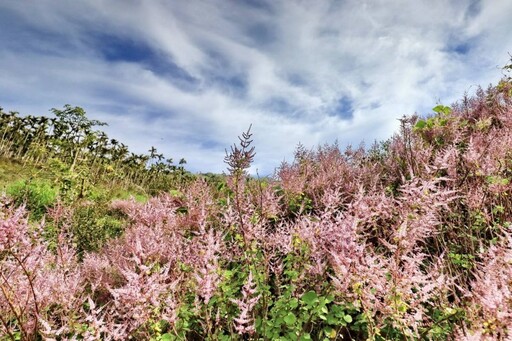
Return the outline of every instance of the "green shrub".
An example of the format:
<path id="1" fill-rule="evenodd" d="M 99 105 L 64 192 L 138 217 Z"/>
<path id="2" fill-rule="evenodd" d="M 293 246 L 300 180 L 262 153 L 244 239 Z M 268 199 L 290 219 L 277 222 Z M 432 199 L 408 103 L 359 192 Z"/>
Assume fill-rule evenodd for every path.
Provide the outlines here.
<path id="1" fill-rule="evenodd" d="M 47 211 L 47 209 L 55 204 L 58 194 L 58 190 L 47 181 L 41 180 L 21 180 L 7 187 L 7 193 L 13 200 L 17 206 L 25 204 L 28 211 L 29 211 L 31 219 L 38 220 L 42 218 Z"/>
<path id="2" fill-rule="evenodd" d="M 107 240 L 120 236 L 123 229 L 123 221 L 110 214 L 106 204 L 96 203 L 86 205 L 81 205 L 75 208 L 71 219 L 70 232 L 71 232 L 79 254 L 90 251 L 97 251 L 104 245 Z"/>

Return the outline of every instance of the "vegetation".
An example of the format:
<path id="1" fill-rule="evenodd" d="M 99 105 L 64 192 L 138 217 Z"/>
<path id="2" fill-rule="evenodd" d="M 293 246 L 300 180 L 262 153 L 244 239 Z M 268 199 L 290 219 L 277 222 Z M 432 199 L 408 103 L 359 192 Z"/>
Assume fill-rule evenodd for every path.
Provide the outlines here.
<path id="1" fill-rule="evenodd" d="M 246 173 L 255 155 L 249 128 L 225 157 L 229 175 L 192 176 L 151 153 L 147 159 L 133 158 L 90 130 L 100 122 L 86 120 L 79 109 L 66 106 L 45 129 L 32 124 L 25 134 L 16 134 L 17 114 L 3 115 L 1 155 L 35 168 L 37 175 L 28 180 L 12 179 L 0 206 L 0 328 L 4 340 L 73 339 L 96 340 L 333 340 L 337 339 L 404 340 L 503 340 L 512 338 L 512 87 L 511 77 L 504 77 L 497 86 L 481 89 L 450 107 L 438 105 L 428 117 L 402 117 L 399 133 L 366 151 L 363 147 L 341 150 L 335 145 L 322 146 L 313 152 L 298 146 L 294 162 L 281 164 L 273 179 L 255 179 Z M 131 188 L 141 188 L 146 200 L 119 198 L 121 189 L 128 193 Z M 39 148 L 53 161 L 42 163 Z"/>
<path id="2" fill-rule="evenodd" d="M 62 110 L 52 109 L 54 117 L 38 116 L 21 116 L 16 112 L 5 113 L 0 108 L 0 157 L 28 165 L 53 178 L 62 191 L 75 191 L 66 193 L 68 199 L 83 198 L 91 187 L 97 184 L 101 184 L 109 186 L 134 187 L 139 191 L 153 195 L 176 184 L 187 183 L 193 176 L 184 169 L 185 160 L 181 159 L 178 165 L 174 165 L 172 158 L 166 158 L 152 146 L 147 155 L 130 153 L 128 147 L 123 143 L 108 137 L 106 133 L 95 128 L 107 125 L 105 123 L 87 118 L 85 111 L 81 108 L 65 105 Z"/>

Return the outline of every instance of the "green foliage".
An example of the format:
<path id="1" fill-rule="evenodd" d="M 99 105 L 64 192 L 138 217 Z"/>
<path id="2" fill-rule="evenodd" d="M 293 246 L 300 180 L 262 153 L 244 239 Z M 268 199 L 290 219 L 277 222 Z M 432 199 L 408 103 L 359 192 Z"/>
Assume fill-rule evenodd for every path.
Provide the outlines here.
<path id="1" fill-rule="evenodd" d="M 289 216 L 297 216 L 303 214 L 311 213 L 313 206 L 313 201 L 306 192 L 295 193 L 288 191 L 283 190 L 281 186 L 275 186 L 274 191 L 275 189 L 276 194 L 281 197 L 281 204 L 285 207 L 287 212 Z"/>
<path id="2" fill-rule="evenodd" d="M 421 334 L 423 338 L 430 340 L 445 340 L 450 339 L 450 336 L 453 335 L 455 323 L 459 322 L 463 320 L 465 316 L 465 310 L 461 308 L 446 307 L 445 309 L 431 308 L 429 312 L 428 312 L 435 324 L 430 328 L 424 330 Z"/>
<path id="3" fill-rule="evenodd" d="M 266 339 L 279 340 L 325 340 L 334 339 L 343 335 L 348 329 L 354 321 L 354 316 L 359 315 L 359 311 L 352 306 L 335 303 L 333 294 L 326 294 L 320 295 L 314 291 L 309 291 L 298 297 L 293 295 L 294 289 L 292 285 L 284 286 L 283 294 L 272 303 L 269 313 L 269 318 L 265 320 L 256 319 L 256 327 Z"/>
<path id="4" fill-rule="evenodd" d="M 34 172 L 34 168 L 28 165 L 23 165 L 19 160 L 2 157 L 0 157 L 0 191 L 6 191 L 9 186 L 16 182 L 20 181 L 24 179 L 28 179 Z"/>
<path id="5" fill-rule="evenodd" d="M 240 312 L 233 300 L 239 299 L 250 272 L 254 274 L 257 285 L 256 293 L 260 298 L 253 311 L 255 332 L 249 339 L 276 340 L 332 340 L 346 337 L 350 328 L 356 335 L 359 327 L 354 324 L 362 319 L 359 309 L 351 304 L 343 304 L 337 301 L 327 285 L 319 292 L 311 290 L 301 293 L 297 292 L 298 277 L 306 259 L 308 252 L 305 244 L 297 241 L 295 246 L 302 250 L 303 257 L 290 252 L 286 259 L 286 265 L 281 279 L 277 282 L 265 276 L 265 254 L 259 249 L 248 250 L 245 258 L 247 262 L 233 262 L 225 265 L 225 269 L 221 270 L 222 280 L 217 292 L 209 301 L 207 305 L 198 305 L 193 282 L 188 286 L 190 290 L 182 298 L 182 303 L 178 311 L 178 319 L 172 330 L 158 336 L 155 340 L 183 340 L 192 338 L 196 335 L 208 335 L 205 339 L 218 340 L 247 339 L 243 336 L 235 337 L 236 333 L 231 327 Z M 215 328 L 215 321 L 219 319 L 225 328 Z"/>
<path id="6" fill-rule="evenodd" d="M 47 181 L 43 180 L 32 180 L 28 181 L 22 180 L 14 183 L 7 188 L 7 193 L 13 200 L 17 206 L 24 204 L 30 213 L 30 217 L 35 220 L 41 219 L 46 212 L 48 208 L 53 206 L 57 200 L 58 191 L 54 186 Z"/>
<path id="7" fill-rule="evenodd" d="M 457 266 L 461 267 L 461 268 L 469 270 L 473 268 L 474 264 L 473 262 L 475 257 L 473 255 L 469 254 L 449 253 L 449 257 L 452 263 Z"/>
<path id="8" fill-rule="evenodd" d="M 112 238 L 120 236 L 123 230 L 123 221 L 111 214 L 105 203 L 101 203 L 84 204 L 75 208 L 72 215 L 71 224 L 69 228 L 73 236 L 79 254 L 90 251 L 97 251 L 104 245 L 106 241 Z"/>
<path id="9" fill-rule="evenodd" d="M 446 126 L 449 118 L 448 116 L 451 112 L 451 108 L 443 105 L 439 105 L 431 109 L 438 114 L 437 115 L 425 119 L 421 119 L 416 122 L 415 127 L 418 130 L 429 128 L 433 128 L 437 126 Z"/>
<path id="10" fill-rule="evenodd" d="M 299 215 L 305 213 L 310 213 L 313 208 L 313 203 L 311 199 L 304 193 L 298 193 L 300 194 L 290 195 L 290 196 L 288 200 L 288 207 L 290 212 L 294 214 L 298 214 Z"/>
<path id="11" fill-rule="evenodd" d="M 309 257 L 310 252 L 306 243 L 295 237 L 294 244 L 296 251 L 286 255 L 283 274 L 280 280 L 277 294 L 274 290 L 277 283 L 269 283 L 271 286 L 261 286 L 259 291 L 268 301 L 267 305 L 262 305 L 266 310 L 258 314 L 255 321 L 256 334 L 266 340 L 327 340 L 339 338 L 343 338 L 353 324 L 356 317 L 360 316 L 360 312 L 353 305 L 336 302 L 335 298 L 328 283 L 324 283 L 317 291 L 310 290 L 302 293 L 298 292 L 298 288 L 301 284 L 299 277 L 304 268 L 310 261 Z"/>
<path id="12" fill-rule="evenodd" d="M 419 134 L 425 142 L 438 148 L 444 146 L 448 141 L 449 129 L 448 125 L 453 118 L 451 115 L 451 108 L 443 105 L 438 105 L 432 109 L 436 114 L 436 115 L 422 119 L 417 120 L 413 127 L 413 131 Z"/>
<path id="13" fill-rule="evenodd" d="M 486 179 L 489 184 L 500 185 L 505 186 L 509 184 L 510 183 L 510 179 L 502 177 L 498 175 L 490 175 L 492 176 L 487 176 Z"/>
<path id="14" fill-rule="evenodd" d="M 418 120 L 414 127 L 415 130 L 421 132 L 425 130 L 432 129 L 438 127 L 442 127 L 446 126 L 448 122 L 448 118 L 444 118 L 439 116 L 434 116 L 436 117 L 431 117 L 424 120 L 422 119 Z"/>
<path id="15" fill-rule="evenodd" d="M 56 221 L 51 217 L 47 218 L 43 233 L 51 249 L 55 250 L 58 244 L 58 237 L 61 232 L 69 233 L 72 236 L 74 245 L 80 258 L 87 252 L 97 251 L 109 240 L 120 236 L 124 230 L 127 223 L 126 218 L 120 213 L 109 208 L 108 202 L 102 201 L 95 202 L 89 201 L 82 201 L 77 203 L 72 207 L 61 207 L 61 209 L 67 212 L 64 217 L 58 217 Z"/>
<path id="16" fill-rule="evenodd" d="M 166 158 L 153 147 L 149 151 L 149 155 L 129 153 L 128 147 L 115 139 L 109 139 L 106 133 L 96 129 L 107 124 L 102 122 L 88 118 L 84 109 L 66 104 L 63 109 L 51 109 L 54 117 L 38 116 L 21 116 L 16 112 L 5 113 L 0 109 L 0 157 L 18 161 L 29 169 L 36 166 L 44 172 L 53 174 L 52 178 L 61 191 L 61 199 L 70 202 L 84 197 L 88 187 L 97 185 L 122 186 L 127 187 L 134 186 L 140 188 L 136 191 L 154 195 L 185 184 L 194 179 L 193 175 L 185 170 L 186 161 L 182 158 L 176 166 L 170 158 Z M 0 172 L 0 181 L 4 176 Z"/>
<path id="17" fill-rule="evenodd" d="M 440 105 L 435 106 L 432 110 L 438 114 L 443 115 L 447 115 L 451 114 L 452 111 L 450 107 L 446 106 L 440 104 Z"/>

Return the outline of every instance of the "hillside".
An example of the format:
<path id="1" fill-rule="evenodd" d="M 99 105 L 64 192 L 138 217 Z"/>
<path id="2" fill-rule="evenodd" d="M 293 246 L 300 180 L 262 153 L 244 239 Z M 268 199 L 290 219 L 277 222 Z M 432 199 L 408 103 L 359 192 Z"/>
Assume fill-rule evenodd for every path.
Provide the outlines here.
<path id="1" fill-rule="evenodd" d="M 247 173 L 255 154 L 251 131 L 244 132 L 225 160 L 229 174 L 225 177 L 189 176 L 180 168 L 169 169 L 164 178 L 153 178 L 159 163 L 142 165 L 139 174 L 123 164 L 128 158 L 116 158 L 111 141 L 109 155 L 89 150 L 84 134 L 65 145 L 55 139 L 45 145 L 34 127 L 30 145 L 20 137 L 15 141 L 3 124 L 2 148 L 5 166 L 15 170 L 24 161 L 38 171 L 19 186 L 9 171 L 0 173 L 8 193 L 0 202 L 0 332 L 5 340 L 32 339 L 239 340 L 417 340 L 503 340 L 512 338 L 512 79 L 506 76 L 495 86 L 481 89 L 451 106 L 437 105 L 427 117 L 410 116 L 401 118 L 401 130 L 388 140 L 368 148 L 341 149 L 335 145 L 320 146 L 315 150 L 297 149 L 294 162 L 280 164 L 273 179 L 253 179 Z M 55 170 L 44 167 L 32 144 L 49 149 L 63 168 L 57 177 L 37 177 Z M 110 190 L 117 186 L 126 186 L 125 194 L 140 180 L 144 200 L 124 199 Z M 73 177 L 80 169 L 90 170 L 86 178 Z M 123 175 L 119 177 L 111 175 L 109 166 Z"/>

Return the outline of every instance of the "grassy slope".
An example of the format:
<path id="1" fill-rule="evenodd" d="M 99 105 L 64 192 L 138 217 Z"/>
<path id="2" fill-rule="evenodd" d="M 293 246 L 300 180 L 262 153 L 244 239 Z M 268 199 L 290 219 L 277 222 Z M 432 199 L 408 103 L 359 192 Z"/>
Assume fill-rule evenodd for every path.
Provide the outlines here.
<path id="1" fill-rule="evenodd" d="M 55 183 L 55 178 L 51 173 L 29 163 L 25 164 L 19 160 L 1 157 L 0 158 L 0 194 L 6 192 L 8 187 L 18 181 L 32 179 L 47 181 L 51 183 Z M 132 196 L 138 201 L 143 202 L 147 200 L 147 195 L 142 190 L 138 190 L 135 188 L 124 188 L 117 186 L 114 187 L 105 184 L 101 185 L 93 186 L 102 192 L 107 192 L 109 197 L 112 199 L 126 199 Z"/>
<path id="2" fill-rule="evenodd" d="M 7 187 L 11 184 L 15 182 L 20 180 L 29 178 L 32 174 L 36 173 L 37 169 L 29 165 L 24 165 L 20 162 L 16 160 L 4 158 L 0 157 L 0 192 L 5 192 Z"/>

